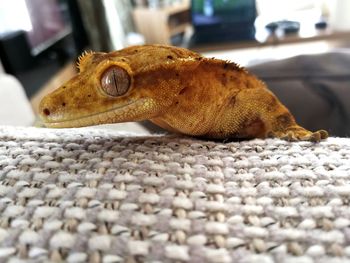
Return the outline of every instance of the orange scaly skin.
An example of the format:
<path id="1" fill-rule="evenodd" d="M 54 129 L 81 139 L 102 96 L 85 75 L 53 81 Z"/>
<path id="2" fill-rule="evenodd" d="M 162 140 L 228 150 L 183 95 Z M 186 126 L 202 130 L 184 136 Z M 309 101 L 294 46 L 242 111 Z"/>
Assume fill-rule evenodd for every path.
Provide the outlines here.
<path id="1" fill-rule="evenodd" d="M 43 121 L 47 127 L 61 128 L 66 127 L 77 127 L 110 123 L 149 120 L 167 130 L 188 135 L 219 139 L 234 138 L 258 138 L 275 137 L 290 140 L 304 140 L 319 141 L 328 137 L 328 133 L 324 131 L 310 132 L 297 125 L 292 115 L 267 88 L 264 83 L 236 64 L 216 59 L 208 59 L 186 49 L 168 46 L 154 45 L 128 47 L 122 50 L 109 53 L 87 53 L 80 59 L 79 68 L 81 72 L 64 85 L 45 97 L 41 102 L 39 110 Z M 101 80 L 105 72 L 113 67 L 123 72 L 121 79 L 115 79 L 117 75 L 112 75 L 113 81 L 118 88 L 129 83 L 126 93 L 119 96 L 110 96 L 102 87 Z M 125 84 L 120 84 L 120 80 Z"/>

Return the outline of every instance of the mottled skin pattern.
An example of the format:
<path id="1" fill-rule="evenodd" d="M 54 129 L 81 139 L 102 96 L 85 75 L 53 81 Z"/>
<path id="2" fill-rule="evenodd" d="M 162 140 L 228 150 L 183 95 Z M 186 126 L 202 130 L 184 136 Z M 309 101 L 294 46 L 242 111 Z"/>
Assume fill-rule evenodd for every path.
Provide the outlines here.
<path id="1" fill-rule="evenodd" d="M 130 47 L 122 50 L 109 53 L 86 53 L 81 59 L 79 65 L 80 73 L 65 84 L 47 96 L 41 101 L 40 108 L 41 117 L 46 126 L 58 128 L 67 127 L 78 127 L 92 125 L 133 121 L 149 120 L 163 128 L 170 131 L 189 135 L 216 139 L 239 138 L 258 138 L 275 137 L 290 140 L 303 140 L 320 141 L 328 136 L 327 131 L 310 132 L 297 125 L 292 115 L 267 88 L 265 84 L 247 71 L 233 63 L 221 60 L 204 58 L 198 54 L 186 49 L 159 45 L 146 45 Z M 105 71 L 115 65 L 125 70 L 130 79 L 130 85 L 128 90 L 123 96 L 109 96 L 101 87 L 101 78 Z"/>

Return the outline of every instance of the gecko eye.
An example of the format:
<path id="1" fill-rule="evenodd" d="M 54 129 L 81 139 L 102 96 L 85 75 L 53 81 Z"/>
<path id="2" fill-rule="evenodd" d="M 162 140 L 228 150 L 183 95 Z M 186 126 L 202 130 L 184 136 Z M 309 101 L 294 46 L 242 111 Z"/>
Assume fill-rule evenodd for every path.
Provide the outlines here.
<path id="1" fill-rule="evenodd" d="M 109 68 L 102 74 L 101 83 L 103 91 L 109 95 L 115 97 L 123 95 L 129 90 L 130 84 L 130 78 L 128 74 L 125 70 L 121 68 L 116 66 L 113 66 Z"/>

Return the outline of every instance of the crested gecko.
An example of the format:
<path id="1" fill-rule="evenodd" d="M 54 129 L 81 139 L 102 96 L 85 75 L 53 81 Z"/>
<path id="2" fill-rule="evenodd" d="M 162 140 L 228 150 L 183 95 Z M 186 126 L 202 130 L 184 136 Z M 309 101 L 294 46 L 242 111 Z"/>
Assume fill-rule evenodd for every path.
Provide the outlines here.
<path id="1" fill-rule="evenodd" d="M 294 141 L 302 140 L 319 141 L 328 137 L 328 133 L 323 130 L 311 132 L 298 125 L 290 112 L 267 87 L 263 82 L 243 68 L 232 62 L 211 58 L 206 58 L 187 49 L 162 45 L 144 45 L 130 47 L 109 53 L 95 52 L 86 52 L 79 58 L 78 65 L 79 73 L 65 84 L 43 98 L 39 106 L 39 111 L 45 126 L 54 128 L 75 127 L 122 122 L 148 120 L 169 131 L 194 136 L 216 139 L 224 139 L 233 138 L 244 139 L 273 137 Z"/>

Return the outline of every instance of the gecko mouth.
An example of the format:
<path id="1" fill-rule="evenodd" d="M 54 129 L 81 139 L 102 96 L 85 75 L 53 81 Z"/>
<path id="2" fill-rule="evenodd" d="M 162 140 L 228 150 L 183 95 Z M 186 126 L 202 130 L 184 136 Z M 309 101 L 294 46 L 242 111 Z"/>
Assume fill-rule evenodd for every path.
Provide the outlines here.
<path id="1" fill-rule="evenodd" d="M 94 113 L 90 115 L 82 116 L 75 118 L 57 121 L 49 121 L 43 120 L 44 125 L 49 128 L 65 128 L 82 127 L 103 124 L 107 124 L 121 122 L 133 121 L 137 116 L 137 109 L 142 107 L 145 103 L 146 99 L 139 99 L 141 100 L 134 101 L 127 104 L 110 109 L 103 112 Z"/>

